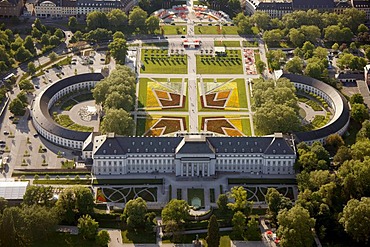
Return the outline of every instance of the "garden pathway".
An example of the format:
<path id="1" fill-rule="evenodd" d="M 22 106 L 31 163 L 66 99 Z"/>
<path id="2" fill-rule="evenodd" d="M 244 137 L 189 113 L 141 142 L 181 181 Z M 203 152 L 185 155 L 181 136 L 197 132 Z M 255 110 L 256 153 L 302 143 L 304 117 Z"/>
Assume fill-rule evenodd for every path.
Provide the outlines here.
<path id="1" fill-rule="evenodd" d="M 197 87 L 196 66 L 196 55 L 195 57 L 196 50 L 187 50 L 188 60 L 188 101 L 189 107 L 188 105 L 189 113 L 189 132 L 194 132 L 192 133 L 198 132 L 198 112 Z"/>

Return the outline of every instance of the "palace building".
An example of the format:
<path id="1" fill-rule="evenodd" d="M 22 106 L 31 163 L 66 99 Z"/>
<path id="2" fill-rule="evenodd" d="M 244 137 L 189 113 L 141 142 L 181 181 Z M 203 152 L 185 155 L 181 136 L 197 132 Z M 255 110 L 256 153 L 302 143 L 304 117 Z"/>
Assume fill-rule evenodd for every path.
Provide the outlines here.
<path id="1" fill-rule="evenodd" d="M 84 143 L 82 151 L 85 159 L 92 158 L 93 163 L 92 171 L 95 176 L 104 175 L 120 175 L 136 173 L 161 173 L 174 174 L 178 177 L 207 177 L 214 176 L 219 172 L 235 172 L 249 174 L 294 174 L 293 166 L 296 158 L 294 139 L 290 136 L 285 136 L 279 133 L 271 136 L 259 137 L 215 137 L 209 134 L 180 134 L 175 137 L 133 137 L 115 136 L 114 134 L 102 135 L 93 132 Z"/>

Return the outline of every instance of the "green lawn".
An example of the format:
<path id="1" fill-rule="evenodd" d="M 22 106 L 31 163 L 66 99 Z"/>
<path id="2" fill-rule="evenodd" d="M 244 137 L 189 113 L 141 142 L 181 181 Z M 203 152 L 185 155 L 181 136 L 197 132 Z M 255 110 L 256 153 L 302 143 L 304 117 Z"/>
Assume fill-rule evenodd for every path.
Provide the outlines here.
<path id="1" fill-rule="evenodd" d="M 93 241 L 84 240 L 83 238 L 77 235 L 72 235 L 64 233 L 60 233 L 54 232 L 56 233 L 52 233 L 49 237 L 48 240 L 38 241 L 36 242 L 31 246 L 36 247 L 67 247 L 65 246 L 74 247 L 98 247 L 98 245 Z"/>
<path id="2" fill-rule="evenodd" d="M 240 51 L 233 50 L 235 51 L 227 51 L 228 56 L 224 57 L 220 57 L 204 56 L 200 55 L 196 56 L 197 74 L 243 74 L 243 69 L 241 59 Z"/>
<path id="3" fill-rule="evenodd" d="M 187 189 L 188 199 L 188 204 L 191 205 L 192 201 L 192 200 L 194 197 L 198 197 L 201 201 L 201 206 L 204 206 L 205 202 L 204 201 L 204 189 Z"/>
<path id="4" fill-rule="evenodd" d="M 156 241 L 156 239 L 155 232 L 138 232 L 138 233 L 127 231 L 129 230 L 124 230 L 121 232 L 123 244 L 124 243 L 153 243 L 153 245 Z"/>
<path id="5" fill-rule="evenodd" d="M 251 132 L 250 119 L 248 118 L 244 119 L 241 119 L 242 126 L 242 130 L 243 134 L 248 135 L 246 136 L 251 136 L 252 134 Z"/>
<path id="6" fill-rule="evenodd" d="M 86 132 L 91 132 L 93 131 L 93 127 L 89 127 L 80 125 L 73 122 L 68 115 L 54 115 L 54 120 L 61 126 L 72 130 Z"/>
<path id="7" fill-rule="evenodd" d="M 187 26 L 181 25 L 182 26 L 172 25 L 162 25 L 160 31 L 158 31 L 158 34 L 165 35 L 186 35 L 187 33 Z"/>
<path id="8" fill-rule="evenodd" d="M 195 34 L 211 34 L 230 35 L 236 35 L 238 34 L 237 29 L 239 29 L 235 26 L 222 26 L 222 28 L 221 30 L 219 26 L 196 26 L 198 27 L 194 27 Z"/>
<path id="9" fill-rule="evenodd" d="M 232 47 L 240 47 L 240 41 L 214 41 L 214 45 L 217 46 Z"/>
<path id="10" fill-rule="evenodd" d="M 143 49 L 141 55 L 141 59 L 143 67 L 141 69 L 141 73 L 162 74 L 187 74 L 188 70 L 187 69 L 187 56 L 183 55 L 174 55 L 168 56 L 168 50 L 148 49 Z"/>
<path id="11" fill-rule="evenodd" d="M 248 103 L 246 93 L 245 80 L 243 79 L 236 79 L 238 90 L 238 96 L 239 100 L 240 108 L 248 108 Z"/>
<path id="12" fill-rule="evenodd" d="M 244 47 L 258 47 L 258 42 L 257 41 L 253 42 L 246 41 L 242 41 L 243 48 Z"/>

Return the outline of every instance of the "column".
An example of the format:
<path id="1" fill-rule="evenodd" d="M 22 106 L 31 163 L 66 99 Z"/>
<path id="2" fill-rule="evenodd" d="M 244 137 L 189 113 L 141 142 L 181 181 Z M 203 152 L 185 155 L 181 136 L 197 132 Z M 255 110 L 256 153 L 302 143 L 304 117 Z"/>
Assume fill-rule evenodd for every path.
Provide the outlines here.
<path id="1" fill-rule="evenodd" d="M 204 175 L 205 172 L 205 168 L 204 170 L 205 165 L 204 167 L 205 164 L 203 162 L 202 167 L 202 178 L 205 174 Z"/>
<path id="2" fill-rule="evenodd" d="M 192 178 L 194 175 L 194 163 L 191 164 L 191 170 L 192 168 L 191 173 Z"/>

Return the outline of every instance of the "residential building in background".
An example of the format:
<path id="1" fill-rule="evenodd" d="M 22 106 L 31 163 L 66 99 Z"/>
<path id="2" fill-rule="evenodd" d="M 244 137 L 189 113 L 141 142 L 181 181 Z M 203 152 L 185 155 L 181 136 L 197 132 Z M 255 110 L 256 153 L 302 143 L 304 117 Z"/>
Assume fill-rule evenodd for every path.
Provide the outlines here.
<path id="1" fill-rule="evenodd" d="M 24 5 L 23 0 L 4 0 L 0 1 L 0 18 L 7 18 L 15 16 L 20 16 Z"/>

